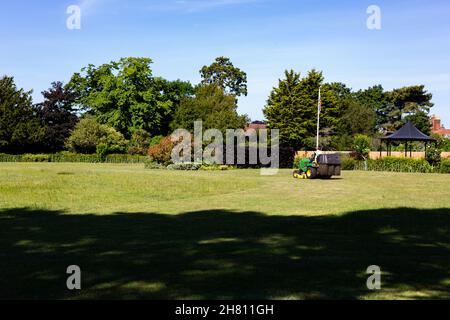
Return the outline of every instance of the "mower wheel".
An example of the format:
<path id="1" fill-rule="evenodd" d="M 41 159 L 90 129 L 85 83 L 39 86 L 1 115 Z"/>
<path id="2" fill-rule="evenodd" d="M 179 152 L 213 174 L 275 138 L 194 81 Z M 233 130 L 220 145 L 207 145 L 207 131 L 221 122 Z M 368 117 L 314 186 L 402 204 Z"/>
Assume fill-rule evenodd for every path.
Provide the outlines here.
<path id="1" fill-rule="evenodd" d="M 301 175 L 299 170 L 295 170 L 293 173 L 293 177 L 294 179 L 298 179 L 302 176 Z"/>
<path id="2" fill-rule="evenodd" d="M 317 169 L 315 168 L 309 168 L 306 173 L 307 178 L 310 179 L 316 179 L 317 177 Z"/>

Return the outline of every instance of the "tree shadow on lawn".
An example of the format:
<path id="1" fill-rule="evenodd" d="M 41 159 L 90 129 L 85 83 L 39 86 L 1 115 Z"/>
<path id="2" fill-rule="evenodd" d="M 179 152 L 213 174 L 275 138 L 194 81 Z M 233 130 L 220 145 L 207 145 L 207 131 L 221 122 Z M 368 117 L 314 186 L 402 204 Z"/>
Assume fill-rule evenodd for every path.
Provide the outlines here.
<path id="1" fill-rule="evenodd" d="M 400 208 L 354 212 L 341 216 L 306 217 L 302 216 L 269 216 L 254 212 L 211 211 L 186 213 L 178 216 L 147 213 L 105 215 L 68 215 L 62 212 L 22 209 L 0 210 L 0 298 L 5 299 L 212 299 L 266 299 L 270 298 L 343 299 L 356 299 L 368 294 L 366 268 L 371 265 L 381 266 L 383 273 L 381 295 L 406 290 L 413 292 L 409 298 L 449 298 L 450 280 L 450 209 L 426 210 Z M 79 265 L 82 270 L 82 291 L 74 292 L 66 290 L 66 270 L 69 265 Z"/>

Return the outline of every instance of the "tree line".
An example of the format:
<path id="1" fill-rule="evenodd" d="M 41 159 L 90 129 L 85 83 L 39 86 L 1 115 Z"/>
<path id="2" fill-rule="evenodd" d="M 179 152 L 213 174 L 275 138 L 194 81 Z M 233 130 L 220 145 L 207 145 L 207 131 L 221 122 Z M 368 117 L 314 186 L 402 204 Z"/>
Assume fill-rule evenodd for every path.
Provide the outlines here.
<path id="1" fill-rule="evenodd" d="M 321 114 L 321 148 L 327 150 L 352 150 L 353 138 L 358 135 L 366 135 L 372 137 L 378 137 L 397 130 L 407 122 L 411 120 L 424 134 L 429 134 L 431 130 L 429 112 L 433 106 L 431 93 L 427 93 L 423 84 L 385 91 L 381 85 L 376 85 L 363 90 L 353 91 L 342 82 L 324 83 L 323 73 L 313 70 L 309 71 L 304 78 L 300 74 L 292 70 L 285 72 L 285 76 L 271 92 L 266 106 L 263 111 L 270 127 L 280 129 L 281 142 L 297 149 L 315 149 L 315 143 L 319 88 L 321 88 L 322 109 Z"/>
<path id="2" fill-rule="evenodd" d="M 234 66 L 228 58 L 220 57 L 212 64 L 201 69 L 202 81 L 197 86 L 182 80 L 171 81 L 153 75 L 151 59 L 130 57 L 97 66 L 89 65 L 73 75 L 68 83 L 54 82 L 48 90 L 42 92 L 44 102 L 34 105 L 30 93 L 16 87 L 13 77 L 3 76 L 0 80 L 0 152 L 9 153 L 57 152 L 66 149 L 74 152 L 87 153 L 138 153 L 145 154 L 149 146 L 156 143 L 177 128 L 191 128 L 195 120 L 203 120 L 206 127 L 217 128 L 223 130 L 230 128 L 243 128 L 249 120 L 247 116 L 237 114 L 237 105 L 238 97 L 247 94 L 247 77 L 245 73 Z"/>
<path id="3" fill-rule="evenodd" d="M 96 66 L 91 64 L 74 73 L 67 84 L 58 81 L 51 84 L 50 88 L 42 92 L 43 103 L 33 104 L 31 93 L 18 88 L 10 76 L 0 77 L 0 153 L 50 153 L 65 150 L 81 153 L 98 153 L 103 155 L 115 153 L 146 154 L 149 147 L 156 144 L 177 128 L 193 129 L 194 121 L 202 120 L 204 129 L 215 128 L 220 130 L 244 128 L 250 120 L 247 116 L 238 114 L 237 109 L 239 97 L 248 94 L 246 73 L 233 65 L 229 58 L 220 57 L 200 70 L 202 81 L 196 85 L 180 80 L 170 81 L 152 74 L 152 59 L 129 57 Z M 424 133 L 430 133 L 429 112 L 433 106 L 432 95 L 421 85 L 385 91 L 380 84 L 364 90 L 353 91 L 343 83 L 325 83 L 323 74 L 315 70 L 309 71 L 305 77 L 294 71 L 285 71 L 285 76 L 272 91 L 263 110 L 269 127 L 280 129 L 281 144 L 300 150 L 313 148 L 316 126 L 318 90 L 322 88 L 322 110 L 321 119 L 322 149 L 341 150 L 350 148 L 355 135 L 362 134 L 376 136 L 397 129 L 407 121 L 413 121 Z"/>

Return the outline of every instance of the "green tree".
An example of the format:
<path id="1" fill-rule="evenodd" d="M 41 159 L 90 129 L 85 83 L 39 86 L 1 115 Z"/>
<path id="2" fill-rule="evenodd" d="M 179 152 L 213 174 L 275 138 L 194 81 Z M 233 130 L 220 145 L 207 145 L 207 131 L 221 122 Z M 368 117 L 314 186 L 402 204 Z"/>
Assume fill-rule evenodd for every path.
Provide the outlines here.
<path id="1" fill-rule="evenodd" d="M 381 85 L 376 85 L 364 90 L 360 90 L 352 94 L 355 101 L 367 109 L 374 111 L 376 116 L 375 125 L 376 129 L 381 129 L 388 121 L 388 100 L 385 91 Z"/>
<path id="2" fill-rule="evenodd" d="M 184 97 L 192 97 L 195 93 L 195 89 L 190 82 L 179 80 L 171 81 L 161 78 L 155 78 L 155 86 L 157 91 L 162 93 L 162 97 L 172 103 L 170 111 L 168 115 L 163 118 L 162 127 L 161 131 L 157 136 L 169 135 L 170 125 L 177 110 L 181 102 Z"/>
<path id="3" fill-rule="evenodd" d="M 247 77 L 246 73 L 241 70 L 233 65 L 229 58 L 223 57 L 219 57 L 209 66 L 204 66 L 200 71 L 202 78 L 202 83 L 207 85 L 214 84 L 220 87 L 227 93 L 234 94 L 238 96 L 244 95 L 247 96 Z"/>
<path id="4" fill-rule="evenodd" d="M 404 118 L 403 123 L 404 125 L 408 122 L 412 122 L 420 131 L 427 135 L 431 135 L 431 119 L 429 115 L 425 112 L 420 110 L 413 114 L 409 115 Z"/>
<path id="5" fill-rule="evenodd" d="M 194 128 L 194 122 L 198 120 L 203 121 L 203 130 L 214 128 L 224 132 L 228 129 L 244 128 L 248 121 L 247 115 L 238 115 L 235 95 L 225 93 L 219 86 L 213 85 L 203 85 L 197 86 L 195 97 L 184 97 L 181 102 L 175 114 L 174 119 L 171 125 L 171 129 L 174 130 L 181 128 L 192 131 Z"/>
<path id="6" fill-rule="evenodd" d="M 358 134 L 373 136 L 376 131 L 376 115 L 374 111 L 351 98 L 348 98 L 341 101 L 342 105 L 341 106 L 342 114 L 339 119 L 337 126 L 337 134 L 333 142 L 334 149 L 341 150 L 351 150 L 353 142 L 353 137 Z"/>
<path id="7" fill-rule="evenodd" d="M 359 134 L 354 137 L 354 149 L 356 152 L 358 158 L 366 160 L 369 156 L 369 154 L 371 150 L 371 146 L 370 139 L 368 136 Z"/>
<path id="8" fill-rule="evenodd" d="M 431 102 L 432 98 L 432 94 L 426 91 L 423 85 L 418 85 L 416 86 L 412 86 L 395 89 L 386 93 L 386 95 L 388 102 L 387 106 L 384 112 L 387 116 L 387 122 L 382 126 L 389 131 L 393 131 L 398 129 L 404 125 L 403 117 L 406 115 L 414 115 L 420 112 L 429 113 L 430 109 L 435 105 Z"/>
<path id="9" fill-rule="evenodd" d="M 22 89 L 17 88 L 12 77 L 3 76 L 0 80 L 0 152 L 22 153 L 38 151 L 41 145 L 46 132 L 46 128 L 42 123 L 38 116 L 38 109 L 32 103 L 31 92 L 26 92 Z"/>
<path id="10" fill-rule="evenodd" d="M 278 87 L 273 88 L 263 112 L 268 122 L 270 128 L 280 130 L 280 142 L 285 145 L 292 147 L 298 150 L 306 146 L 307 139 L 315 136 L 316 127 L 318 96 L 319 88 L 323 81 L 323 77 L 321 73 L 313 70 L 308 73 L 308 76 L 302 79 L 300 74 L 291 70 L 285 72 L 285 79 L 279 80 Z M 323 97 L 324 102 L 323 109 L 325 110 L 330 100 L 329 93 L 325 89 Z"/>
<path id="11" fill-rule="evenodd" d="M 75 73 L 68 85 L 80 96 L 80 103 L 94 114 L 101 123 L 106 124 L 116 129 L 129 138 L 135 130 L 142 129 L 155 136 L 166 132 L 167 118 L 172 115 L 174 103 L 164 93 L 168 86 L 167 82 L 154 78 L 150 67 L 152 60 L 148 58 L 136 58 L 130 57 L 121 59 L 117 62 L 111 62 L 97 67 L 90 65 L 82 69 L 82 73 Z"/>

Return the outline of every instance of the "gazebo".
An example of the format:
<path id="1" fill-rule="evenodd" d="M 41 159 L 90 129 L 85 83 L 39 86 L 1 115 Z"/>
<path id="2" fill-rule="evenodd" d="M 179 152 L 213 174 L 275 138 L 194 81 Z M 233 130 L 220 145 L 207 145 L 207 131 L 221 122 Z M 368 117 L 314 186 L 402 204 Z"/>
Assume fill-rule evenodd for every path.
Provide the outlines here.
<path id="1" fill-rule="evenodd" d="M 405 157 L 409 156 L 408 155 L 408 143 L 414 141 L 425 142 L 425 154 L 428 143 L 437 142 L 437 140 L 426 135 L 419 130 L 410 122 L 409 122 L 400 129 L 394 133 L 388 136 L 381 138 L 380 151 L 380 159 L 382 156 L 382 144 L 384 140 L 387 145 L 387 155 L 390 156 L 392 151 L 391 148 L 391 143 L 397 141 L 405 142 Z M 409 149 L 410 157 L 412 157 L 412 146 L 413 145 L 409 144 Z"/>

